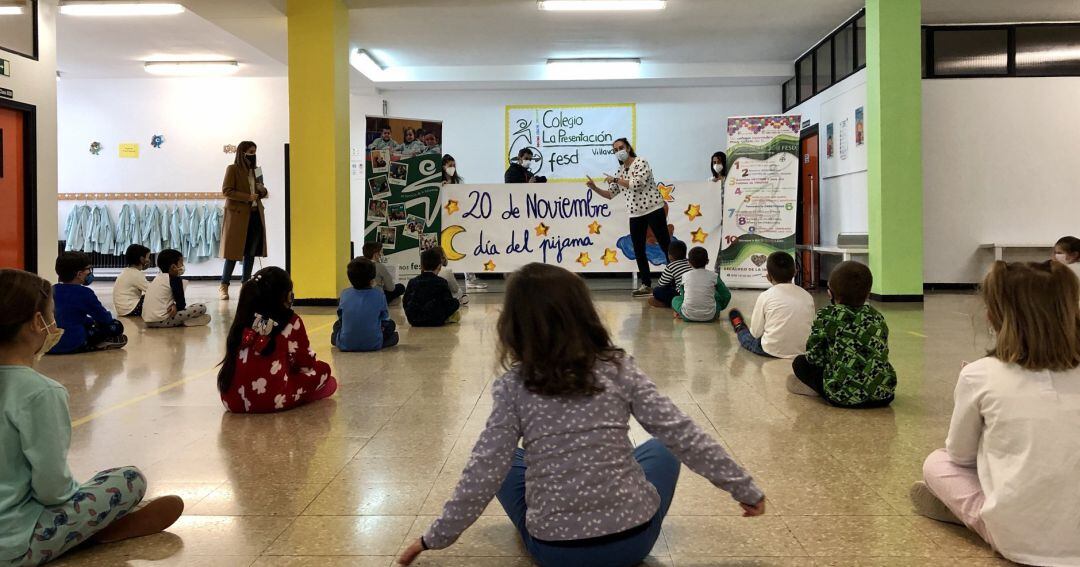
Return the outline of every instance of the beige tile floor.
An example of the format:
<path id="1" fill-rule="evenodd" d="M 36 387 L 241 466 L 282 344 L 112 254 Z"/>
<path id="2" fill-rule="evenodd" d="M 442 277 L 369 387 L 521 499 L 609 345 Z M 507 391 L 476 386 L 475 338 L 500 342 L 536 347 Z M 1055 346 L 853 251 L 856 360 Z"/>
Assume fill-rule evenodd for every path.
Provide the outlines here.
<path id="1" fill-rule="evenodd" d="M 214 380 L 233 303 L 216 301 L 212 284 L 194 284 L 190 295 L 207 302 L 214 319 L 209 329 L 149 330 L 129 321 L 130 346 L 124 351 L 45 359 L 38 368 L 68 387 L 75 424 L 70 460 L 78 478 L 114 465 L 137 465 L 147 473 L 153 494 L 178 493 L 188 502 L 185 516 L 168 533 L 72 553 L 57 565 L 389 566 L 398 552 L 427 526 L 448 496 L 491 407 L 486 388 L 496 374 L 493 357 L 499 293 L 475 295 L 460 325 L 439 329 L 412 329 L 402 323 L 402 345 L 378 354 L 343 354 L 328 345 L 333 308 L 301 308 L 316 351 L 333 365 L 342 387 L 334 398 L 284 414 L 255 416 L 226 415 L 218 399 Z M 771 499 L 768 516 L 745 520 L 728 496 L 685 468 L 671 511 L 648 565 L 685 566 L 740 565 L 995 565 L 1004 563 L 967 531 L 914 516 L 906 495 L 927 453 L 943 444 L 951 408 L 951 393 L 961 361 L 976 359 L 988 340 L 975 297 L 961 294 L 931 294 L 924 305 L 881 306 L 890 324 L 892 357 L 901 381 L 893 408 L 861 412 L 843 411 L 785 392 L 788 362 L 758 358 L 740 350 L 728 325 L 683 324 L 623 292 L 597 291 L 596 302 L 617 343 L 632 353 L 665 393 L 717 438 L 754 474 Z M 496 501 L 453 548 L 423 554 L 421 565 L 496 567 L 531 565 Z M 748 310 L 757 294 L 736 291 L 734 304 Z M 95 285 L 105 304 L 110 304 L 108 285 Z M 636 424 L 632 434 L 638 443 L 648 437 Z M 393 318 L 405 323 L 400 308 L 392 307 Z"/>

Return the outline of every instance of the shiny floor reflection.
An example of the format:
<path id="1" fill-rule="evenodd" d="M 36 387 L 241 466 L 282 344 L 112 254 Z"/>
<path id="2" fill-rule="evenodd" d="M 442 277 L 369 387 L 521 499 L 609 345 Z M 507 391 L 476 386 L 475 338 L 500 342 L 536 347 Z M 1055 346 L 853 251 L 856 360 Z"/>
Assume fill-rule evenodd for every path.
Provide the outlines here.
<path id="1" fill-rule="evenodd" d="M 398 306 L 390 309 L 401 327 L 402 345 L 378 354 L 347 354 L 331 351 L 329 336 L 336 312 L 331 308 L 301 308 L 315 350 L 333 365 L 342 387 L 334 398 L 284 414 L 241 416 L 225 414 L 214 385 L 233 302 L 218 302 L 213 284 L 192 284 L 192 301 L 206 301 L 214 320 L 208 328 L 148 330 L 140 323 L 126 322 L 131 342 L 125 351 L 45 358 L 38 369 L 69 388 L 74 429 L 70 464 L 79 479 L 115 465 L 137 465 L 146 472 L 153 494 L 178 493 L 188 502 L 184 518 L 166 534 L 74 552 L 57 565 L 390 566 L 394 555 L 429 523 L 449 494 L 491 407 L 487 387 L 495 375 L 494 330 L 501 294 L 474 294 L 461 324 L 441 329 L 409 329 Z M 989 342 L 974 295 L 931 294 L 924 305 L 879 305 L 890 323 L 892 358 L 901 380 L 897 400 L 889 410 L 841 411 L 785 391 L 789 362 L 759 358 L 740 350 L 728 325 L 683 324 L 623 292 L 598 291 L 595 299 L 618 344 L 630 351 L 666 394 L 721 441 L 755 475 L 771 500 L 767 517 L 743 519 L 732 499 L 685 468 L 672 509 L 648 565 L 1005 565 L 967 531 L 914 516 L 906 495 L 927 453 L 943 444 L 951 408 L 951 394 L 961 362 L 977 358 Z M 530 566 L 512 526 L 495 501 L 480 520 L 451 549 L 423 554 L 420 565 Z M 736 291 L 734 304 L 749 312 L 757 293 Z M 111 304 L 108 286 L 95 286 L 105 305 Z M 648 437 L 636 424 L 632 430 L 636 443 Z"/>

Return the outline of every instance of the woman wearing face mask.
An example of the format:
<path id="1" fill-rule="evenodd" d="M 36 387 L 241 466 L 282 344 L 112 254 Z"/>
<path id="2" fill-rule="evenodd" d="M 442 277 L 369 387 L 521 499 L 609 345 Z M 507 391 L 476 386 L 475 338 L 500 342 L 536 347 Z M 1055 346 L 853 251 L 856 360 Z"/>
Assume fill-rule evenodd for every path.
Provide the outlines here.
<path id="1" fill-rule="evenodd" d="M 220 255 L 225 261 L 219 292 L 221 300 L 229 300 L 229 284 L 237 261 L 243 259 L 242 282 L 246 282 L 251 276 L 255 256 L 267 257 L 264 209 L 261 201 L 269 195 L 264 185 L 261 171 L 256 162 L 257 145 L 251 141 L 243 141 L 238 145 L 235 162 L 227 167 L 222 189 L 226 201 L 221 243 Z"/>
<path id="2" fill-rule="evenodd" d="M 455 158 L 449 154 L 447 154 L 442 157 L 442 184 L 459 184 L 464 183 L 463 178 L 458 175 L 457 171 Z"/>
<path id="3" fill-rule="evenodd" d="M 647 233 L 651 229 L 658 244 L 666 257 L 670 241 L 664 200 L 658 189 L 651 167 L 644 159 L 638 157 L 627 139 L 619 138 L 613 144 L 613 150 L 620 164 L 620 168 L 614 177 L 606 176 L 605 181 L 608 185 L 608 189 L 600 189 L 590 176 L 586 186 L 601 196 L 608 199 L 625 192 L 629 215 L 630 233 L 641 280 L 641 284 L 633 293 L 633 297 L 652 297 L 650 265 L 646 255 Z"/>
<path id="4" fill-rule="evenodd" d="M 457 173 L 456 162 L 453 156 L 447 154 L 442 157 L 443 173 L 442 185 L 464 183 L 464 179 Z M 477 280 L 476 275 L 471 273 L 465 273 L 466 285 L 466 289 L 474 289 L 478 290 L 487 289 L 488 285 Z"/>
<path id="5" fill-rule="evenodd" d="M 78 545 L 113 542 L 160 532 L 172 525 L 183 512 L 183 500 L 176 496 L 164 496 L 135 509 L 147 491 L 147 479 L 133 466 L 111 469 L 98 473 L 84 485 L 73 479 L 67 461 L 71 435 L 68 394 L 64 386 L 36 372 L 32 365 L 58 342 L 64 331 L 57 326 L 53 315 L 52 287 L 42 278 L 22 270 L 0 269 L 0 413 L 0 462 L 5 463 L 0 468 L 0 563 L 7 565 L 39 565 L 55 559 Z"/>
<path id="6" fill-rule="evenodd" d="M 728 172 L 727 157 L 725 153 L 721 151 L 717 151 L 711 156 L 710 171 L 712 176 L 709 180 L 715 183 L 719 183 L 722 185 L 726 179 Z"/>

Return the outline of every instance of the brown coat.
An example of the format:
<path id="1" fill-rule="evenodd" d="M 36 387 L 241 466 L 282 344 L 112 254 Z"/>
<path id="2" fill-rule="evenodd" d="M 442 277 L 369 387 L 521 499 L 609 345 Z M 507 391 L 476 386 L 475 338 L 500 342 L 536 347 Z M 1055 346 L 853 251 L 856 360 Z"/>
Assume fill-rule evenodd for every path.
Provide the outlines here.
<path id="1" fill-rule="evenodd" d="M 222 187 L 222 191 L 226 199 L 220 251 L 220 256 L 229 260 L 243 260 L 249 220 L 252 214 L 258 213 L 263 221 L 262 249 L 258 256 L 267 257 L 266 242 L 266 226 L 262 199 L 268 197 L 268 192 L 263 184 L 257 181 L 255 188 L 251 188 L 248 177 L 248 171 L 233 164 L 227 167 Z M 257 205 L 252 207 L 252 201 Z"/>

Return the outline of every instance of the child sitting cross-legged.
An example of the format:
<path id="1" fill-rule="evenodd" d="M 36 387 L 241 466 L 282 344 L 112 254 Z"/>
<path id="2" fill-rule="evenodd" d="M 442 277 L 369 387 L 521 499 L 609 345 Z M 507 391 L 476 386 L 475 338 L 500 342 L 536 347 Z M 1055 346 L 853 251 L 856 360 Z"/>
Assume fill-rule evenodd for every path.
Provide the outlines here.
<path id="1" fill-rule="evenodd" d="M 382 260 L 383 256 L 383 244 L 376 242 L 368 242 L 363 245 L 362 250 L 362 256 L 373 262 L 376 268 L 375 287 L 383 290 L 388 304 L 392 302 L 403 295 L 405 292 L 405 286 L 396 282 L 394 277 L 386 266 Z"/>
<path id="2" fill-rule="evenodd" d="M 403 301 L 404 310 L 411 327 L 433 327 L 460 321 L 460 302 L 453 297 L 447 281 L 439 276 L 442 264 L 442 251 L 436 247 L 422 252 L 420 256 L 422 273 L 411 280 L 407 286 Z"/>
<path id="3" fill-rule="evenodd" d="M 678 240 L 672 240 L 668 248 L 668 261 L 658 281 L 658 286 L 653 289 L 653 295 L 648 301 L 649 305 L 660 308 L 671 308 L 673 299 L 679 294 L 677 287 L 681 280 L 683 274 L 693 269 L 687 259 L 687 247 L 685 242 Z"/>
<path id="4" fill-rule="evenodd" d="M 794 376 L 788 377 L 788 390 L 793 393 L 821 397 L 834 406 L 852 408 L 884 407 L 892 402 L 897 384 L 896 372 L 888 360 L 888 327 L 882 314 L 866 303 L 870 295 L 873 279 L 869 267 L 857 262 L 847 261 L 834 268 L 828 283 L 832 304 L 819 310 L 806 345 L 806 354 L 796 357 L 793 362 Z"/>
<path id="5" fill-rule="evenodd" d="M 150 249 L 140 244 L 132 244 L 126 249 L 125 260 L 127 265 L 116 279 L 113 289 L 113 299 L 116 312 L 120 317 L 140 317 L 144 306 L 145 294 L 149 286 L 144 272 L 150 265 Z"/>
<path id="6" fill-rule="evenodd" d="M 0 564 L 7 566 L 42 565 L 81 545 L 107 543 L 162 532 L 182 515 L 184 500 L 172 495 L 142 503 L 148 482 L 138 468 L 127 466 L 103 470 L 83 484 L 73 478 L 67 461 L 72 431 L 67 390 L 60 384 L 34 370 L 34 363 L 58 342 L 63 333 L 54 318 L 53 289 L 42 278 L 22 270 L 0 269 L 0 448 Z"/>
<path id="7" fill-rule="evenodd" d="M 688 260 L 692 269 L 682 275 L 678 285 L 678 296 L 671 301 L 677 318 L 692 322 L 712 322 L 731 300 L 731 294 L 716 272 L 706 268 L 709 262 L 708 251 L 702 247 L 695 247 L 689 251 Z"/>
<path id="8" fill-rule="evenodd" d="M 767 279 L 773 286 L 759 295 L 755 305 L 752 318 L 748 327 L 741 312 L 735 308 L 730 311 L 729 317 L 742 347 L 758 355 L 779 358 L 793 358 L 805 352 L 805 347 L 815 315 L 815 308 L 812 296 L 804 289 L 792 283 L 796 270 L 793 257 L 785 252 L 779 250 L 769 255 L 766 263 Z"/>
<path id="9" fill-rule="evenodd" d="M 373 288 L 377 266 L 370 260 L 363 257 L 352 259 L 347 268 L 348 277 L 352 286 L 342 291 L 339 301 L 338 312 L 338 319 L 335 323 L 331 338 L 331 344 L 343 351 L 375 351 L 397 345 L 399 340 L 395 322 L 389 317 L 387 301 L 384 290 Z"/>
<path id="10" fill-rule="evenodd" d="M 258 272 L 242 286 L 235 316 L 226 341 L 226 353 L 218 375 L 218 387 L 223 404 L 232 413 L 268 413 L 287 410 L 312 402 L 331 397 L 339 386 L 328 364 L 316 358 L 302 320 L 292 309 L 293 283 L 288 273 L 278 267 L 267 267 Z"/>
<path id="11" fill-rule="evenodd" d="M 55 266 L 60 283 L 54 286 L 53 293 L 57 323 L 63 331 L 62 339 L 48 352 L 52 354 L 67 354 L 123 348 L 129 340 L 124 333 L 124 326 L 102 304 L 90 286 L 93 280 L 93 272 L 89 257 L 83 252 L 64 252 L 58 256 Z"/>
<path id="12" fill-rule="evenodd" d="M 491 384 L 493 407 L 454 492 L 437 519 L 402 553 L 398 563 L 409 566 L 424 550 L 448 548 L 475 522 L 493 498 L 498 499 L 532 558 L 543 567 L 584 566 L 628 567 L 639 564 L 653 549 L 676 490 L 681 463 L 731 495 L 746 517 L 765 513 L 765 496 L 750 476 L 726 452 L 720 443 L 663 395 L 630 355 L 615 345 L 596 311 L 584 279 L 560 267 L 532 262 L 508 277 L 503 308 L 497 323 L 499 357 L 506 372 Z M 655 438 L 635 447 L 628 434 L 631 416 Z"/>
<path id="13" fill-rule="evenodd" d="M 161 272 L 151 283 L 146 293 L 143 309 L 143 318 L 149 328 L 191 327 L 208 325 L 211 320 L 204 304 L 187 304 L 185 294 L 185 282 L 181 277 L 185 271 L 184 258 L 181 252 L 173 249 L 166 249 L 157 254 L 157 263 Z"/>
<path id="14" fill-rule="evenodd" d="M 1080 282 L 1061 262 L 1013 263 L 995 262 L 980 288 L 994 344 L 985 357 L 963 366 L 954 390 L 954 408 L 944 448 L 929 454 L 923 465 L 924 482 L 916 483 L 910 491 L 917 513 L 941 521 L 966 525 L 1008 560 L 1025 565 L 1080 566 L 1080 319 Z"/>

